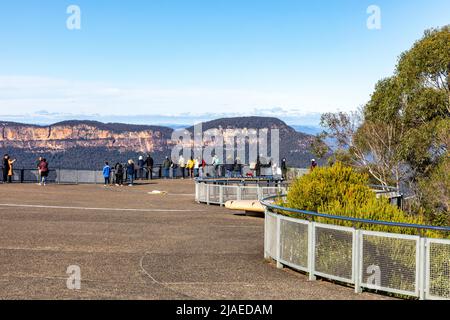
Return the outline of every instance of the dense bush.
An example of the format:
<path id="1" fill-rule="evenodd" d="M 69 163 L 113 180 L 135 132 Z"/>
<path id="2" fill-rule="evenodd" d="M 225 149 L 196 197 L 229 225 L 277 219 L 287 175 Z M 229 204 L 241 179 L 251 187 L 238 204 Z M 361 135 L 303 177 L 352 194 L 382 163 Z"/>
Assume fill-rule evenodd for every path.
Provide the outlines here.
<path id="1" fill-rule="evenodd" d="M 330 167 L 317 168 L 312 172 L 296 180 L 292 185 L 283 206 L 297 209 L 357 218 L 414 224 L 423 224 L 424 222 L 422 215 L 411 216 L 389 203 L 388 199 L 382 198 L 377 198 L 375 193 L 368 187 L 369 180 L 368 175 L 360 173 L 349 167 L 346 167 L 339 162 Z M 417 230 L 406 228 L 371 225 L 357 225 L 362 229 L 400 233 L 405 234 L 417 234 Z M 349 222 L 343 222 L 322 218 L 314 219 L 319 222 L 338 224 L 348 226 L 354 226 Z M 435 236 L 437 234 L 429 232 L 427 236 Z M 296 215 L 301 218 L 307 218 L 300 215 Z"/>

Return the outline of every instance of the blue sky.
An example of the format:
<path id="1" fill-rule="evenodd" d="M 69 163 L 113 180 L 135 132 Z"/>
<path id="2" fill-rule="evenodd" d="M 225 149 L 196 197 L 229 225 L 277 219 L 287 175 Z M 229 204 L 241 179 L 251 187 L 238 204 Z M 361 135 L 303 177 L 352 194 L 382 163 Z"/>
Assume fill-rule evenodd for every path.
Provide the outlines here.
<path id="1" fill-rule="evenodd" d="M 125 1 L 87 0 L 57 1 L 52 0 L 30 1 L 19 0 L 0 3 L 0 116 L 2 120 L 17 120 L 43 122 L 66 117 L 105 119 L 109 117 L 137 122 L 148 121 L 155 115 L 172 116 L 175 122 L 177 115 L 192 116 L 197 119 L 205 115 L 275 115 L 300 125 L 313 125 L 312 114 L 340 110 L 353 110 L 367 101 L 377 80 L 392 74 L 398 55 L 420 38 L 425 29 L 450 24 L 450 1 L 446 0 L 357 0 L 325 1 L 281 0 L 277 1 L 249 0 L 184 1 L 166 0 Z M 81 30 L 66 29 L 67 7 L 73 4 L 81 8 Z M 369 15 L 366 11 L 370 4 L 381 8 L 381 30 L 370 30 L 365 26 Z"/>

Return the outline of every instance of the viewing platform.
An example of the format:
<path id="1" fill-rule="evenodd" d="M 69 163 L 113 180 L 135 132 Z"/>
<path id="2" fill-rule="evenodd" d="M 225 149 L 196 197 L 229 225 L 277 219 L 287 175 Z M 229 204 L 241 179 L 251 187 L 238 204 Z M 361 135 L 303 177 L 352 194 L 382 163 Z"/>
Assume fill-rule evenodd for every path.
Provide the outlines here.
<path id="1" fill-rule="evenodd" d="M 234 215 L 231 211 L 219 206 L 206 206 L 195 202 L 195 186 L 193 180 L 157 180 L 139 182 L 133 187 L 104 186 L 99 184 L 79 185 L 50 184 L 44 187 L 31 183 L 0 184 L 1 197 L 0 202 L 0 299 L 7 299 L 301 299 L 385 299 L 389 297 L 370 293 L 356 294 L 352 288 L 321 281 L 308 281 L 308 276 L 289 270 L 277 270 L 272 263 L 264 260 L 264 219 Z M 81 290 L 67 289 L 67 268 L 74 265 L 81 268 Z M 148 194 L 156 189 L 167 194 Z"/>

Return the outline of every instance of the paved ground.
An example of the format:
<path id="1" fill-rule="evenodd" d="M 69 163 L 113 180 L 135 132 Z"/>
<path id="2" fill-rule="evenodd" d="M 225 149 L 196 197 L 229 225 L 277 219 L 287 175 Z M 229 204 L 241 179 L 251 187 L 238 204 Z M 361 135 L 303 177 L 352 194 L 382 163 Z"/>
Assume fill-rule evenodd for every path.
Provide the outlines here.
<path id="1" fill-rule="evenodd" d="M 263 259 L 263 219 L 237 216 L 223 208 L 196 204 L 194 200 L 194 186 L 192 181 L 163 181 L 132 187 L 105 187 L 97 185 L 53 185 L 42 187 L 35 185 L 0 185 L 0 299 L 245 299 L 380 299 L 380 296 L 366 293 L 361 295 L 354 294 L 353 289 L 321 281 L 309 282 L 306 276 L 289 270 L 279 270 Z M 66 271 L 69 265 L 78 265 L 81 269 L 81 290 L 68 290 L 66 285 L 67 277 Z M 162 196 L 146 194 L 153 190 L 169 191 L 168 195 Z"/>

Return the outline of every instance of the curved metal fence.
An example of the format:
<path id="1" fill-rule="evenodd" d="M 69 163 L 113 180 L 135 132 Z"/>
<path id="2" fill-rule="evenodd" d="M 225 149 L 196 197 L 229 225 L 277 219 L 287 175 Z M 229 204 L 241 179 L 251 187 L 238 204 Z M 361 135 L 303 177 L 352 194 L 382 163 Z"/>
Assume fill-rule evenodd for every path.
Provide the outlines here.
<path id="1" fill-rule="evenodd" d="M 250 179 L 239 178 L 235 179 L 197 179 L 195 183 L 195 201 L 199 203 L 216 204 L 223 206 L 227 201 L 234 200 L 261 200 L 270 196 L 274 196 L 286 193 L 287 191 L 287 184 L 280 180 L 268 179 Z"/>
<path id="2" fill-rule="evenodd" d="M 318 217 L 361 224 L 382 225 L 416 229 L 420 231 L 429 229 L 450 234 L 450 227 L 442 227 L 396 223 L 353 218 L 323 214 L 281 207 L 269 202 L 277 196 L 264 199 L 260 202 L 266 206 L 265 223 L 265 239 L 264 246 L 265 258 L 273 258 L 279 268 L 285 266 L 308 273 L 310 280 L 315 280 L 316 276 L 353 285 L 359 294 L 364 288 L 425 299 L 450 299 L 450 240 L 426 238 L 419 236 L 398 234 L 394 233 L 369 231 L 354 227 L 348 227 L 314 222 L 314 218 Z M 306 215 L 311 220 L 303 220 L 278 214 L 279 209 L 290 213 Z"/>

